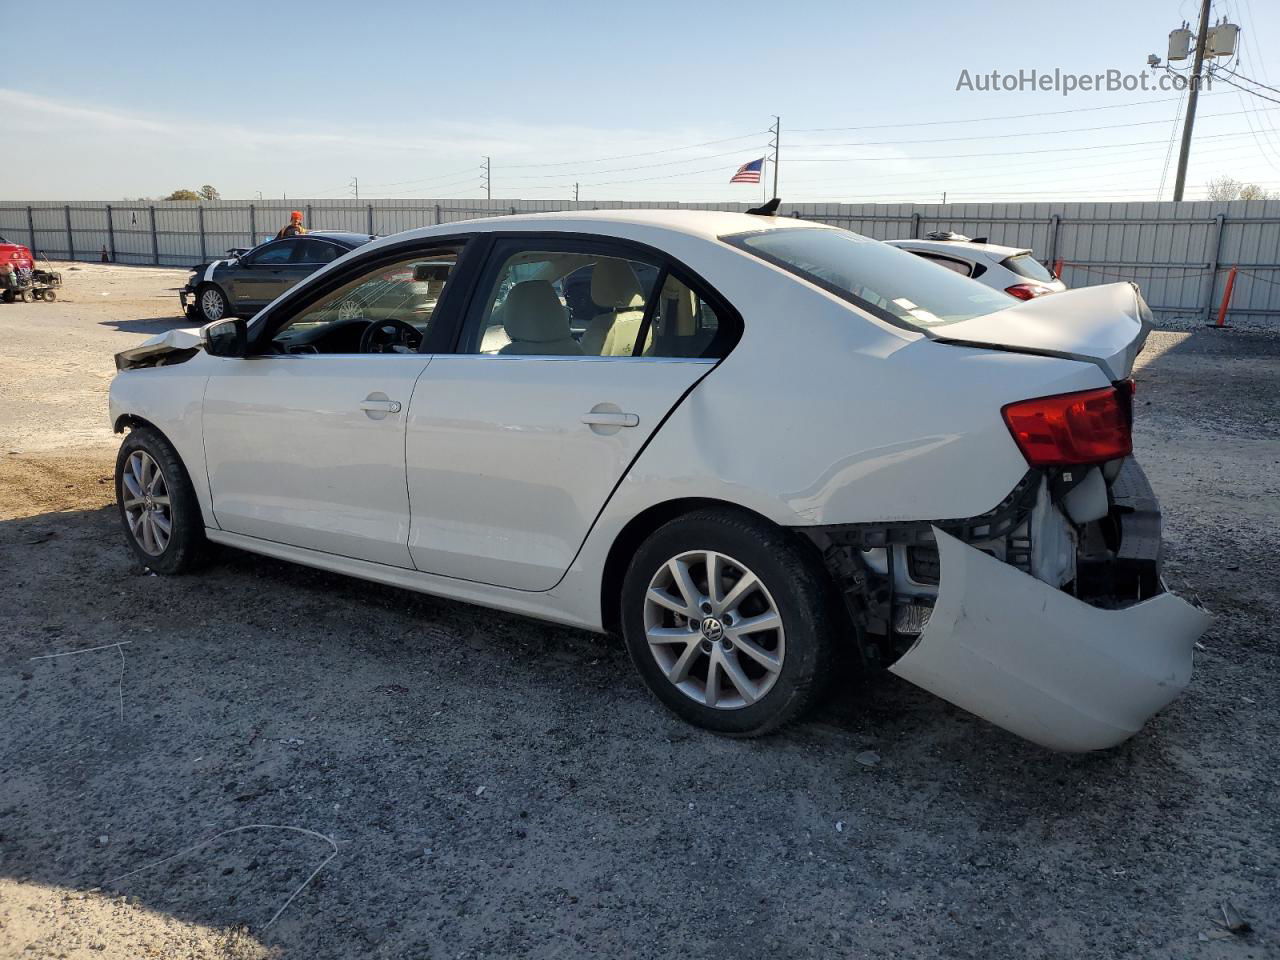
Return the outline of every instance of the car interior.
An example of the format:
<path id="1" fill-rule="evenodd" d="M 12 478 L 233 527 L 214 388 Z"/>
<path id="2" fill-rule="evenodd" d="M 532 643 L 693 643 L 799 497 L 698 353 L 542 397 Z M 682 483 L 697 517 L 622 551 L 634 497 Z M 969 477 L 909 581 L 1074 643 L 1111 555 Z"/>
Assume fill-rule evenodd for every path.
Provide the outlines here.
<path id="1" fill-rule="evenodd" d="M 473 352 L 490 355 L 521 355 L 630 357 L 634 356 L 701 357 L 708 351 L 720 328 L 714 310 L 680 279 L 667 274 L 660 291 L 654 292 L 662 271 L 648 263 L 591 254 L 530 251 L 514 254 L 500 270 L 489 295 Z M 637 347 L 647 309 L 655 294 L 658 299 L 643 345 Z"/>
<path id="2" fill-rule="evenodd" d="M 451 249 L 390 264 L 345 285 L 278 330 L 272 338 L 273 347 L 280 353 L 416 353 L 424 340 L 450 274 L 457 261 L 458 250 Z"/>
<path id="3" fill-rule="evenodd" d="M 677 277 L 647 263 L 596 254 L 523 251 L 512 255 L 498 272 L 484 304 L 478 332 L 462 352 L 507 356 L 514 355 L 624 357 L 700 357 L 719 354 L 720 322 L 713 308 Z M 279 329 L 272 338 L 273 349 L 281 353 L 408 353 L 420 350 L 460 251 L 453 248 L 389 264 L 344 285 Z M 645 317 L 653 314 L 645 331 Z"/>

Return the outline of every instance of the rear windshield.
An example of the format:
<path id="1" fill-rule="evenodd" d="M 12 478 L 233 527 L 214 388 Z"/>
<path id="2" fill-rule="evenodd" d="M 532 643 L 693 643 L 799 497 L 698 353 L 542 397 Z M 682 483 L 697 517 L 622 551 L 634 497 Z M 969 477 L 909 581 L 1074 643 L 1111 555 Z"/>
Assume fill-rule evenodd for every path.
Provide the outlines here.
<path id="1" fill-rule="evenodd" d="M 1013 298 L 973 280 L 937 266 L 910 253 L 846 230 L 816 229 L 779 229 L 722 238 L 862 307 L 892 323 L 920 330 L 970 319 L 1013 306 Z"/>
<path id="2" fill-rule="evenodd" d="M 1014 273 L 1025 278 L 1041 282 L 1052 282 L 1055 278 L 1051 272 L 1031 255 L 1026 253 L 1013 255 L 1002 261 L 1002 265 Z"/>

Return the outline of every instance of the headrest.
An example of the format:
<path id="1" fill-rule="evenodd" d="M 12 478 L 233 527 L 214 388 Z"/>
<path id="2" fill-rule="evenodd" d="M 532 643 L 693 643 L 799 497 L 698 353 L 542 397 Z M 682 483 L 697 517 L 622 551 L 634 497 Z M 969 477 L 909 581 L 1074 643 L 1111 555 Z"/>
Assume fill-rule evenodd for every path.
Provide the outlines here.
<path id="1" fill-rule="evenodd" d="M 591 299 L 599 308 L 619 308 L 639 306 L 643 303 L 643 296 L 639 282 L 629 264 L 624 261 L 610 258 L 598 260 L 592 269 L 591 288 Z"/>
<path id="2" fill-rule="evenodd" d="M 419 263 L 414 266 L 413 275 L 413 281 L 418 282 L 446 281 L 448 277 L 450 265 L 446 263 Z"/>
<path id="3" fill-rule="evenodd" d="M 516 284 L 509 292 L 502 306 L 501 316 L 506 333 L 513 341 L 536 342 L 553 342 L 571 337 L 567 312 L 548 280 L 528 280 Z"/>

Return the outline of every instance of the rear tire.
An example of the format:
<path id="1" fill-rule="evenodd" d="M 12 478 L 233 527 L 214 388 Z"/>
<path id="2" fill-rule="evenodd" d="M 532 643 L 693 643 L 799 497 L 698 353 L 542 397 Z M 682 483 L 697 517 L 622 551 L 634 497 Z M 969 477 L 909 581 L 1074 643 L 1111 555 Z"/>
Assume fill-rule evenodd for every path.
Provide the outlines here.
<path id="1" fill-rule="evenodd" d="M 187 472 L 174 448 L 160 433 L 151 427 L 141 426 L 131 430 L 122 443 L 117 459 L 115 481 L 118 510 L 128 544 L 141 564 L 160 574 L 181 574 L 196 568 L 208 550 L 199 503 Z"/>
<path id="2" fill-rule="evenodd" d="M 841 626 L 833 600 L 834 592 L 822 566 L 784 531 L 750 514 L 726 509 L 697 511 L 671 521 L 653 533 L 636 552 L 624 578 L 621 601 L 623 636 L 633 661 L 654 696 L 688 722 L 723 735 L 745 737 L 764 735 L 798 718 L 818 702 L 829 679 L 834 637 Z"/>

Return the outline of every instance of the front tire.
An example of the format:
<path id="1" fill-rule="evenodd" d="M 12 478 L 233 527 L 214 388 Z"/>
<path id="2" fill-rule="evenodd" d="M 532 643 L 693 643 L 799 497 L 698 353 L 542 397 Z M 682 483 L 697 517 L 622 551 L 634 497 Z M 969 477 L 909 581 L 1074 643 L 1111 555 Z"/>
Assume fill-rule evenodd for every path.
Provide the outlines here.
<path id="1" fill-rule="evenodd" d="M 839 628 L 831 585 L 820 565 L 782 530 L 750 515 L 730 510 L 707 510 L 684 515 L 659 528 L 638 548 L 625 576 L 622 593 L 622 626 L 627 649 L 647 686 L 662 703 L 690 723 L 724 735 L 746 737 L 764 735 L 800 717 L 819 700 L 829 676 L 834 634 Z"/>
<path id="2" fill-rule="evenodd" d="M 212 323 L 230 316 L 229 305 L 225 294 L 220 287 L 213 284 L 207 284 L 200 289 L 198 296 L 198 308 L 200 316 L 205 323 Z"/>
<path id="3" fill-rule="evenodd" d="M 180 574 L 195 568 L 203 557 L 207 546 L 200 506 L 186 470 L 172 445 L 155 429 L 143 426 L 131 430 L 123 442 L 117 458 L 115 482 L 118 507 L 127 542 L 141 564 L 159 573 Z"/>

